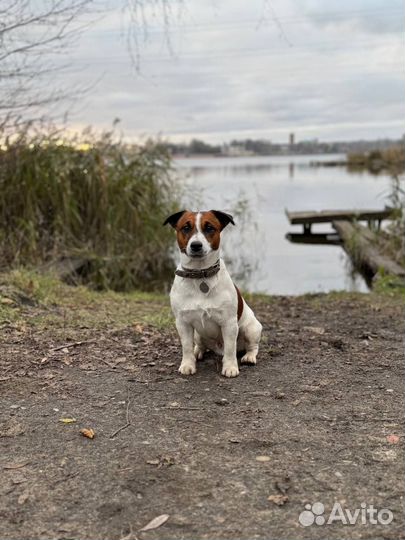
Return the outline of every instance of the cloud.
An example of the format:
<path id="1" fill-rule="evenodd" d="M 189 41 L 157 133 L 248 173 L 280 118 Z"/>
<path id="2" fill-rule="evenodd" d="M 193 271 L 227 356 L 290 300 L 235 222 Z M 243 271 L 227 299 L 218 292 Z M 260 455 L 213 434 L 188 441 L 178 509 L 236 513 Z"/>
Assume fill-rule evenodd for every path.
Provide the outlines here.
<path id="1" fill-rule="evenodd" d="M 360 31 L 364 33 L 377 34 L 400 34 L 403 30 L 403 7 L 402 2 L 377 0 L 358 0 L 354 2 L 335 0 L 329 0 L 326 9 L 320 11 L 320 4 L 318 0 L 295 0 L 296 7 L 304 12 L 311 23 L 318 28 L 335 31 L 345 30 L 348 31 Z"/>
<path id="2" fill-rule="evenodd" d="M 263 4 L 262 0 L 222 0 L 215 5 L 194 0 L 185 0 L 186 11 L 181 19 L 176 16 L 170 28 L 171 52 L 167 48 L 165 29 L 159 20 L 150 27 L 148 40 L 141 46 L 141 72 L 136 74 L 123 38 L 122 29 L 125 25 L 118 7 L 108 19 L 103 19 L 91 26 L 71 55 L 72 70 L 68 78 L 61 78 L 62 83 L 72 85 L 101 78 L 72 117 L 72 125 L 94 124 L 97 128 L 110 126 L 113 119 L 120 116 L 124 132 L 133 137 L 163 133 L 178 139 L 199 136 L 218 142 L 239 136 L 264 137 L 282 141 L 291 130 L 304 137 L 318 135 L 327 139 L 388 136 L 397 137 L 403 133 L 399 120 L 403 115 L 403 87 L 405 80 L 401 36 L 398 32 L 401 4 L 392 0 L 331 0 L 326 4 L 320 0 L 275 0 Z"/>

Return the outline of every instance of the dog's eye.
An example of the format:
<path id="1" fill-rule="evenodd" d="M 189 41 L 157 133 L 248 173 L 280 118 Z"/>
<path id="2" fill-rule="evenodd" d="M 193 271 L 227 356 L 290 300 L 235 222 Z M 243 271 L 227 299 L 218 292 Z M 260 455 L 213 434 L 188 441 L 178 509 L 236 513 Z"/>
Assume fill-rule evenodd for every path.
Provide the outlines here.
<path id="1" fill-rule="evenodd" d="M 183 226 L 181 230 L 182 230 L 182 232 L 186 233 L 190 232 L 191 228 L 192 227 L 188 224 L 187 224 Z"/>
<path id="2" fill-rule="evenodd" d="M 216 229 L 211 225 L 208 223 L 207 223 L 204 228 L 206 232 L 210 233 L 215 232 Z"/>

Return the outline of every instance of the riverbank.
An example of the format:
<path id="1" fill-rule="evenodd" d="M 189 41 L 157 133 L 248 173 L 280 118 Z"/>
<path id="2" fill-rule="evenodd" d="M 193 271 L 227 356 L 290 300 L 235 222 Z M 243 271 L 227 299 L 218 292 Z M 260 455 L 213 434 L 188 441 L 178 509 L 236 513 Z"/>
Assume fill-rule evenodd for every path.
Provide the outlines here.
<path id="1" fill-rule="evenodd" d="M 219 360 L 210 355 L 199 364 L 196 376 L 183 378 L 177 372 L 181 352 L 166 296 L 142 293 L 95 293 L 83 288 L 73 288 L 52 279 L 27 273 L 13 273 L 0 277 L 0 351 L 2 420 L 0 426 L 0 450 L 3 479 L 0 488 L 1 511 L 0 536 L 5 539 L 30 538 L 131 539 L 140 538 L 325 538 L 325 527 L 302 527 L 297 520 L 306 503 L 322 502 L 329 512 L 335 500 L 354 511 L 362 502 L 393 511 L 394 521 L 389 525 L 327 525 L 328 538 L 401 538 L 404 524 L 401 503 L 404 494 L 403 433 L 403 292 L 388 285 L 371 294 L 337 293 L 291 297 L 249 296 L 249 300 L 265 329 L 257 367 L 242 366 L 240 377 L 229 381 L 220 376 Z M 153 532 L 137 532 L 153 518 L 163 514 L 170 516 L 167 522 Z M 79 434 L 82 427 L 95 430 L 93 441 Z"/>

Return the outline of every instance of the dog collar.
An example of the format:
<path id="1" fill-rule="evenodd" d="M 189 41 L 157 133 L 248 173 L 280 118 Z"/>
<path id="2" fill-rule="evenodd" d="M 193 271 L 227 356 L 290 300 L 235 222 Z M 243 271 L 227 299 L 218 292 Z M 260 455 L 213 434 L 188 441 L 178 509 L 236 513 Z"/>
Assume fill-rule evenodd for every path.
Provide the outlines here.
<path id="1" fill-rule="evenodd" d="M 212 266 L 208 268 L 202 269 L 178 269 L 174 272 L 177 275 L 184 278 L 199 279 L 203 279 L 211 277 L 219 272 L 220 268 L 220 259 Z"/>

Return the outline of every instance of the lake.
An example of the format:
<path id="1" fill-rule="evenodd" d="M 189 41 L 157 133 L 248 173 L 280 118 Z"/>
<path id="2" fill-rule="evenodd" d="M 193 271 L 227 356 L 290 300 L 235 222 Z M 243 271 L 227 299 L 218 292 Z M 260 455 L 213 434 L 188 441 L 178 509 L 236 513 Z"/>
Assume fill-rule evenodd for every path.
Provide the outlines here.
<path id="1" fill-rule="evenodd" d="M 217 209 L 233 213 L 237 227 L 229 225 L 223 234 L 222 245 L 225 258 L 236 281 L 248 291 L 287 295 L 342 290 L 367 292 L 368 288 L 361 276 L 352 272 L 350 261 L 340 246 L 301 245 L 290 243 L 285 237 L 287 232 L 302 232 L 302 226 L 291 226 L 286 218 L 285 209 L 292 211 L 363 208 L 383 208 L 387 203 L 391 180 L 388 175 L 374 176 L 368 173 L 349 173 L 345 167 L 312 167 L 310 161 L 345 159 L 342 155 L 306 156 L 233 157 L 227 158 L 188 158 L 175 160 L 175 165 L 184 187 L 183 205 L 191 209 Z M 331 225 L 319 224 L 311 228 L 315 232 L 332 231 Z"/>

